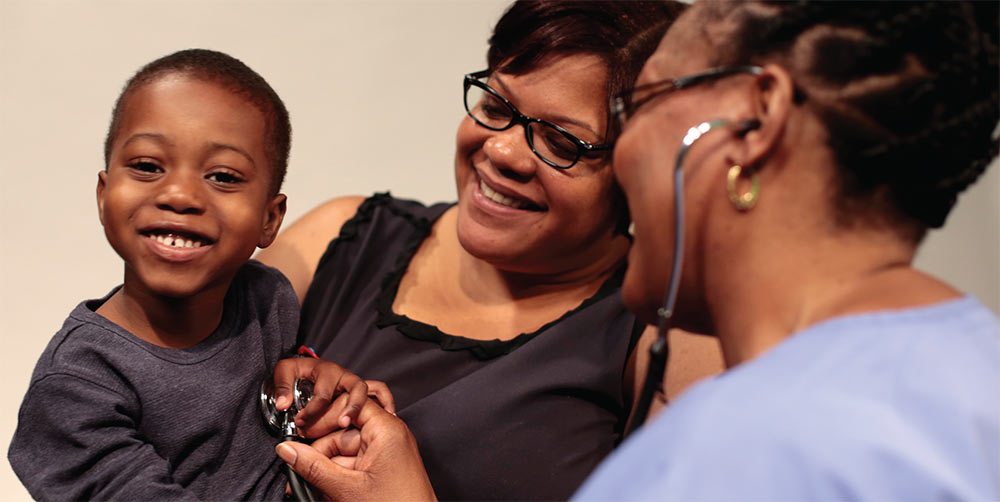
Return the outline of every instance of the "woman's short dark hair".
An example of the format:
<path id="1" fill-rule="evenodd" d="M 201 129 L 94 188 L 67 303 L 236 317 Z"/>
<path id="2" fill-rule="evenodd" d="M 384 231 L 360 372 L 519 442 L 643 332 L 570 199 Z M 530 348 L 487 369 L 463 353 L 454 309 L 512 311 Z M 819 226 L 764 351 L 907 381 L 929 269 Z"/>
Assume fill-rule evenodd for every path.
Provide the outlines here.
<path id="1" fill-rule="evenodd" d="M 645 61 L 655 50 L 665 31 L 684 9 L 686 5 L 672 1 L 590 1 L 520 0 L 513 3 L 498 21 L 490 38 L 487 59 L 489 71 L 519 75 L 527 73 L 548 62 L 551 57 L 578 54 L 596 55 L 607 64 L 608 77 L 606 88 L 608 97 L 616 95 L 633 85 Z M 619 133 L 616 121 L 612 120 L 608 111 L 606 142 L 613 142 Z"/>
<path id="2" fill-rule="evenodd" d="M 271 190 L 273 194 L 279 191 L 287 170 L 291 136 L 291 127 L 288 113 L 283 102 L 265 79 L 238 59 L 221 52 L 204 49 L 186 49 L 167 55 L 145 65 L 127 81 L 114 106 L 104 148 L 106 167 L 109 163 L 112 145 L 121 125 L 123 106 L 129 97 L 139 88 L 170 74 L 183 74 L 202 80 L 219 84 L 240 95 L 262 112 L 265 118 L 267 139 L 266 152 L 271 163 Z"/>
<path id="3" fill-rule="evenodd" d="M 633 86 L 644 63 L 655 50 L 667 29 L 686 7 L 683 3 L 665 0 L 654 1 L 644 0 L 615 1 L 519 0 L 511 5 L 495 26 L 487 56 L 489 71 L 518 75 L 530 72 L 549 62 L 554 57 L 582 54 L 598 56 L 607 66 L 606 96 L 610 98 Z M 619 215 L 614 231 L 625 236 L 630 219 L 623 193 L 616 187 L 614 209 Z M 611 115 L 610 106 L 606 106 L 606 117 L 605 143 L 613 143 L 621 132 L 619 124 Z"/>
<path id="4" fill-rule="evenodd" d="M 714 3 L 704 11 L 706 17 L 719 18 L 727 15 L 737 28 L 717 51 L 715 64 L 758 64 L 777 61 L 790 70 L 803 105 L 814 108 L 829 131 L 829 144 L 838 163 L 840 183 L 835 199 L 842 222 L 879 219 L 919 242 L 927 228 L 941 227 L 960 193 L 975 181 L 999 151 L 994 132 L 1000 117 L 997 44 L 999 16 L 997 2 L 795 2 Z"/>

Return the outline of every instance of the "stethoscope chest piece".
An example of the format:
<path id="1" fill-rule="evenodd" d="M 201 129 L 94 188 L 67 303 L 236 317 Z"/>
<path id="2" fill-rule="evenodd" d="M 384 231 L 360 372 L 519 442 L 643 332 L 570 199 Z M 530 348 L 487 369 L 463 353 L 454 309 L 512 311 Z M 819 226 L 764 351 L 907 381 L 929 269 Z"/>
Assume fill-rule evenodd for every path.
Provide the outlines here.
<path id="1" fill-rule="evenodd" d="M 261 384 L 259 395 L 260 411 L 269 431 L 277 437 L 300 436 L 299 432 L 294 423 L 294 419 L 298 412 L 306 406 L 313 395 L 313 382 L 303 379 L 297 379 L 293 386 L 293 403 L 287 410 L 281 411 L 276 408 L 276 396 L 272 379 L 267 377 Z"/>

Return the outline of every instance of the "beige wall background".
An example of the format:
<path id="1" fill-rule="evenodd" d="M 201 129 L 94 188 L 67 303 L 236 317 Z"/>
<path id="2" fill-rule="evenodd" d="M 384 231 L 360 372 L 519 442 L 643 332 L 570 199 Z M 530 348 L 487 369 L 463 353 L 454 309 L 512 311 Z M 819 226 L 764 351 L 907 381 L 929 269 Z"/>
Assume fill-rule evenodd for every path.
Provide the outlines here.
<path id="1" fill-rule="evenodd" d="M 105 240 L 96 215 L 94 193 L 111 106 L 125 80 L 146 62 L 181 48 L 202 47 L 225 51 L 239 58 L 263 75 L 284 99 L 291 113 L 294 133 L 290 168 L 284 191 L 289 197 L 286 225 L 331 196 L 390 190 L 395 194 L 428 202 L 454 199 L 452 161 L 455 130 L 463 114 L 460 93 L 461 75 L 485 67 L 486 39 L 508 0 L 246 1 L 208 0 L 64 0 L 0 0 L 0 335 L 0 373 L 7 405 L 0 413 L 0 492 L 5 500 L 30 499 L 4 459 L 16 423 L 17 409 L 36 359 L 68 313 L 80 300 L 102 296 L 121 281 L 122 265 Z M 919 265 L 977 296 L 1000 313 L 1000 171 L 995 169 L 963 197 L 946 230 L 932 234 L 919 256 Z"/>

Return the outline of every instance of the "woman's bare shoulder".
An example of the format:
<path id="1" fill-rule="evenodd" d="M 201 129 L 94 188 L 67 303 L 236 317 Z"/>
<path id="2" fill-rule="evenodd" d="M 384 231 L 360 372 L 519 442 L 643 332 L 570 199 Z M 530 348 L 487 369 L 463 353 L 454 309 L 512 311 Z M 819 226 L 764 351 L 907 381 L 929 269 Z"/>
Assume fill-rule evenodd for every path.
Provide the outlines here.
<path id="1" fill-rule="evenodd" d="M 278 269 L 288 277 L 301 302 L 310 284 L 318 263 L 330 241 L 338 235 L 343 224 L 355 215 L 360 204 L 366 199 L 362 196 L 346 196 L 332 199 L 314 208 L 281 232 L 272 244 L 258 253 L 256 258 L 262 262 Z"/>
<path id="2" fill-rule="evenodd" d="M 356 213 L 358 208 L 366 198 L 362 196 L 350 196 L 338 197 L 327 201 L 311 210 L 294 223 L 283 233 L 288 234 L 295 232 L 308 230 L 316 234 L 332 233 L 331 239 L 338 234 L 341 226 Z"/>

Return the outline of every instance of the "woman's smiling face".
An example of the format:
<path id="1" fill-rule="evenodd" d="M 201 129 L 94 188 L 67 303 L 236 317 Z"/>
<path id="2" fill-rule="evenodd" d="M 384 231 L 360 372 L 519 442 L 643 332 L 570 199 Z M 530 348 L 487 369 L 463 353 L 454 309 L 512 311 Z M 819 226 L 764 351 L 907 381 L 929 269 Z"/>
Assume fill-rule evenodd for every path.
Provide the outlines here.
<path id="1" fill-rule="evenodd" d="M 458 192 L 458 236 L 463 247 L 473 255 L 505 270 L 528 273 L 558 274 L 584 266 L 613 240 L 615 224 L 622 210 L 607 157 L 583 157 L 570 169 L 557 169 L 546 164 L 529 148 L 522 125 L 516 125 L 504 131 L 493 131 L 478 124 L 467 115 L 460 125 L 457 136 L 456 177 Z M 595 144 L 604 144 L 607 121 L 606 64 L 594 55 L 559 56 L 523 75 L 493 74 L 487 83 L 527 116 L 558 124 L 583 141 Z"/>

